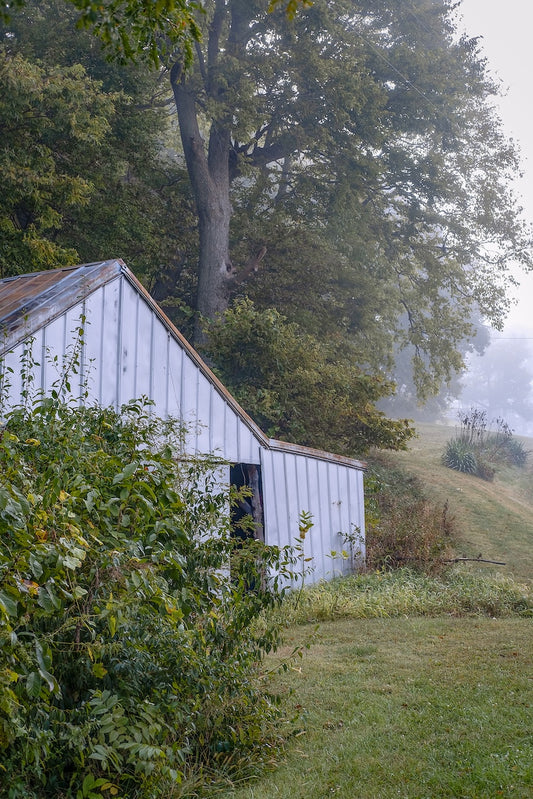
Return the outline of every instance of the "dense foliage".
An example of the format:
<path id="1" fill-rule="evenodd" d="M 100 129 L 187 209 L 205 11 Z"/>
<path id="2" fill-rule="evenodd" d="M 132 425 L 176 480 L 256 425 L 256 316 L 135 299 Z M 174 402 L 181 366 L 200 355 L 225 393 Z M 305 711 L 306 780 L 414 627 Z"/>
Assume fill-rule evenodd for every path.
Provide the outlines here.
<path id="1" fill-rule="evenodd" d="M 179 41 L 190 57 L 192 41 L 198 38 L 199 30 L 193 13 L 201 7 L 201 3 L 189 0 L 139 0 L 67 0 L 77 11 L 78 27 L 91 27 L 105 44 L 113 50 L 116 58 L 123 61 L 130 60 L 135 56 L 151 59 L 157 66 L 160 56 L 165 50 L 165 42 L 175 46 Z M 14 9 L 26 6 L 26 0 L 3 0 L 0 4 L 0 18 L 9 20 Z"/>
<path id="2" fill-rule="evenodd" d="M 156 279 L 150 279 L 164 264 L 165 278 L 159 276 L 159 282 L 171 279 L 178 267 L 182 273 L 181 294 L 187 298 L 186 254 L 194 249 L 194 222 L 185 171 L 172 152 L 164 147 L 168 133 L 168 114 L 155 77 L 142 65 L 125 69 L 106 61 L 98 42 L 87 32 L 76 29 L 76 12 L 61 0 L 31 1 L 4 26 L 0 25 L 0 117 L 3 133 L 0 149 L 0 178 L 2 189 L 0 200 L 0 275 L 5 276 L 57 266 L 120 257 L 160 295 Z"/>
<path id="3" fill-rule="evenodd" d="M 407 420 L 393 421 L 376 409 L 375 402 L 391 391 L 391 384 L 383 377 L 367 375 L 357 367 L 339 338 L 321 341 L 305 333 L 295 323 L 290 323 L 275 310 L 258 311 L 249 299 L 237 303 L 209 328 L 208 351 L 222 380 L 267 433 L 271 436 L 351 456 L 365 454 L 369 448 L 401 449 L 414 433 Z"/>
<path id="4" fill-rule="evenodd" d="M 72 263 L 77 256 L 76 249 L 61 246 L 56 240 L 57 232 L 64 226 L 68 213 L 89 203 L 93 188 L 91 163 L 99 160 L 100 150 L 115 111 L 116 95 L 104 92 L 99 84 L 89 78 L 81 65 L 65 68 L 41 66 L 5 51 L 0 51 L 0 115 L 2 122 L 2 139 L 0 151 L 0 171 L 2 178 L 2 191 L 0 195 L 0 277 Z"/>
<path id="5" fill-rule="evenodd" d="M 220 464 L 176 459 L 181 431 L 150 416 L 144 403 L 131 403 L 121 412 L 67 406 L 52 398 L 8 413 L 0 434 L 0 796 L 12 798 L 169 796 L 195 769 L 208 770 L 223 759 L 226 770 L 241 758 L 259 760 L 276 708 L 255 673 L 263 654 L 277 645 L 277 625 L 255 624 L 260 613 L 281 601 L 277 579 L 264 579 L 271 569 L 285 574 L 289 555 L 252 541 L 235 549 L 228 528 L 228 492 L 220 482 Z"/>

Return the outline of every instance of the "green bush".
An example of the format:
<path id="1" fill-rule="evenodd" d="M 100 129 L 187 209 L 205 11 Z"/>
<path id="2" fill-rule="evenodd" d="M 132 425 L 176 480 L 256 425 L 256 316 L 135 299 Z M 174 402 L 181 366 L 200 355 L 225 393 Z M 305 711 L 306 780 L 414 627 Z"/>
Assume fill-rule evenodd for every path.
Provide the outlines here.
<path id="1" fill-rule="evenodd" d="M 277 646 L 279 629 L 275 624 L 255 623 L 264 610 L 280 603 L 283 593 L 274 574 L 287 579 L 291 555 L 252 541 L 252 557 L 234 559 L 227 509 L 228 498 L 217 477 L 218 463 L 176 459 L 182 431 L 174 425 L 154 418 L 142 402 L 129 404 L 120 412 L 67 406 L 55 399 L 42 399 L 29 408 L 10 412 L 0 433 L 0 796 L 16 799 L 114 796 L 167 797 L 192 770 L 211 769 L 222 757 L 227 764 L 260 759 L 265 734 L 276 714 L 275 703 L 257 679 L 257 667 L 264 653 Z M 248 590 L 255 569 L 254 591 Z"/>
<path id="2" fill-rule="evenodd" d="M 384 449 L 404 449 L 414 432 L 408 420 L 391 420 L 375 406 L 378 401 L 393 392 L 394 386 L 381 375 L 367 374 L 357 366 L 357 354 L 349 350 L 341 351 L 338 341 L 319 340 L 305 333 L 295 323 L 290 323 L 274 309 L 258 310 L 248 298 L 237 301 L 224 315 L 209 326 L 206 353 L 214 364 L 219 377 L 263 430 L 273 437 L 351 456 L 360 456 L 373 447 Z"/>
<path id="3" fill-rule="evenodd" d="M 432 573 L 442 570 L 446 560 L 451 557 L 455 531 L 455 522 L 448 509 L 447 503 L 443 506 L 429 501 L 424 494 L 422 483 L 415 477 L 402 470 L 385 467 L 374 462 L 369 469 L 365 483 L 366 491 L 366 560 L 368 569 L 389 570 L 407 566 L 419 572 Z"/>
<path id="4" fill-rule="evenodd" d="M 463 441 L 456 438 L 447 442 L 444 454 L 442 459 L 445 466 L 457 471 L 470 474 L 476 474 L 478 470 L 478 462 L 475 454 L 471 446 Z"/>
<path id="5" fill-rule="evenodd" d="M 447 442 L 442 458 L 444 465 L 457 471 L 476 475 L 487 481 L 493 481 L 498 465 L 512 465 L 522 467 L 526 465 L 528 453 L 522 443 L 513 437 L 513 432 L 508 424 L 501 417 L 492 421 L 493 431 L 489 431 L 486 411 L 472 408 L 467 412 L 460 413 L 459 418 L 461 426 L 457 436 Z"/>

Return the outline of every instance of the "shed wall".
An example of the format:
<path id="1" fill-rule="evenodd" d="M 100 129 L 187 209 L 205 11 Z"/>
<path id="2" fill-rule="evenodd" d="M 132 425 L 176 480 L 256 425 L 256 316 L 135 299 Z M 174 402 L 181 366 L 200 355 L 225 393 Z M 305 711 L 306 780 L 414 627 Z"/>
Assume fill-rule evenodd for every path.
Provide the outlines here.
<path id="1" fill-rule="evenodd" d="M 118 409 L 124 402 L 146 396 L 155 401 L 154 413 L 164 418 L 170 416 L 183 420 L 189 430 L 185 448 L 189 454 L 215 454 L 231 462 L 260 463 L 259 442 L 252 431 L 202 371 L 140 294 L 122 276 L 100 287 L 70 310 L 48 323 L 34 334 L 31 349 L 33 364 L 32 391 L 42 389 L 48 393 L 61 382 L 62 364 L 70 359 L 77 330 L 83 325 L 84 333 L 78 376 L 71 375 L 71 393 L 77 399 L 86 389 L 88 401 Z M 14 370 L 8 373 L 10 406 L 22 402 L 21 364 L 26 343 L 22 342 L 5 356 L 5 366 Z"/>
<path id="2" fill-rule="evenodd" d="M 304 560 L 304 568 L 310 568 L 305 582 L 314 582 L 347 573 L 364 560 L 364 518 L 363 471 L 345 464 L 274 449 L 268 449 L 261 452 L 265 516 L 265 539 L 267 544 L 280 546 L 293 545 L 299 540 L 299 522 L 302 511 L 312 514 L 313 527 L 307 534 L 303 543 L 303 559 L 312 558 L 308 561 Z M 344 549 L 346 556 L 341 555 Z"/>
<path id="3" fill-rule="evenodd" d="M 118 408 L 125 402 L 145 396 L 154 401 L 154 413 L 163 417 L 171 416 L 183 420 L 189 430 L 184 449 L 187 454 L 217 454 L 229 463 L 261 464 L 266 544 L 282 547 L 298 543 L 300 514 L 304 511 L 312 515 L 313 526 L 305 538 L 300 567 L 309 571 L 305 581 L 313 582 L 349 572 L 364 556 L 364 524 L 363 471 L 352 461 L 272 441 L 263 437 L 223 388 L 209 373 L 170 324 L 166 324 L 143 290 L 121 275 L 97 287 L 69 310 L 53 318 L 53 307 L 48 309 L 48 319 L 31 337 L 31 355 L 24 355 L 28 350 L 28 340 L 17 345 L 4 358 L 9 389 L 9 406 L 22 403 L 24 386 L 21 369 L 32 372 L 31 391 L 61 389 L 64 363 L 72 361 L 74 343 L 81 326 L 84 330 L 77 374 L 70 374 L 71 399 Z M 363 534 L 356 540 L 358 530 Z"/>

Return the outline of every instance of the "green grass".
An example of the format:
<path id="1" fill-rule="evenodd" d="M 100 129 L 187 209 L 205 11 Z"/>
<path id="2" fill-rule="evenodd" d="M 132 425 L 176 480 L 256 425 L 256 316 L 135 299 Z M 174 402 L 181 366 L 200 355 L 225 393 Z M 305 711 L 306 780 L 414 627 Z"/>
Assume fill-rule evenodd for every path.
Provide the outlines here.
<path id="1" fill-rule="evenodd" d="M 282 765 L 258 781 L 216 795 L 234 799 L 323 799 L 332 795 L 341 799 L 370 799 L 460 797 L 482 799 L 504 797 L 525 799 L 533 795 L 532 683 L 533 641 L 530 619 L 409 618 L 348 620 L 324 623 L 316 634 L 311 626 L 293 628 L 288 648 L 317 635 L 306 655 L 285 674 L 276 678 L 285 696 L 287 711 L 300 714 L 294 725 L 294 737 Z"/>
<path id="2" fill-rule="evenodd" d="M 441 464 L 441 456 L 447 441 L 454 436 L 455 428 L 437 425 L 419 424 L 417 428 L 420 435 L 411 442 L 408 451 L 389 454 L 386 459 L 393 465 L 401 465 L 422 479 L 429 497 L 441 503 L 448 501 L 451 514 L 455 516 L 459 530 L 459 554 L 469 557 L 476 557 L 480 554 L 487 559 L 505 562 L 505 567 L 486 567 L 487 573 L 499 571 L 521 581 L 533 579 L 533 453 L 529 457 L 525 468 L 509 467 L 498 468 L 493 482 L 485 482 L 478 477 L 453 471 Z M 523 438 L 526 449 L 533 450 L 533 440 Z M 464 569 L 479 568 L 465 564 Z"/>
<path id="3" fill-rule="evenodd" d="M 505 567 L 463 562 L 441 578 L 428 578 L 405 571 L 365 575 L 311 588 L 284 609 L 290 626 L 285 650 L 266 661 L 271 668 L 298 645 L 309 644 L 301 659 L 275 678 L 275 687 L 283 695 L 289 741 L 282 763 L 256 781 L 215 792 L 226 799 L 323 799 L 332 795 L 341 799 L 452 799 L 525 799 L 533 796 L 533 634 L 531 582 L 533 574 L 533 465 L 531 456 L 526 469 L 500 468 L 491 483 L 443 467 L 440 456 L 454 429 L 423 424 L 409 451 L 388 456 L 391 465 L 402 465 L 421 478 L 429 496 L 440 503 L 447 501 L 459 528 L 458 554 L 507 562 Z M 525 440 L 526 448 L 533 449 L 533 442 Z"/>
<path id="4" fill-rule="evenodd" d="M 297 624 L 327 621 L 346 618 L 363 619 L 417 616 L 481 616 L 507 617 L 516 615 L 533 618 L 533 593 L 529 583 L 519 583 L 511 578 L 499 575 L 493 576 L 465 571 L 463 566 L 457 566 L 439 577 L 430 577 L 403 569 L 387 572 L 363 574 L 332 581 L 319 583 L 289 597 L 281 611 L 283 621 L 287 624 Z"/>

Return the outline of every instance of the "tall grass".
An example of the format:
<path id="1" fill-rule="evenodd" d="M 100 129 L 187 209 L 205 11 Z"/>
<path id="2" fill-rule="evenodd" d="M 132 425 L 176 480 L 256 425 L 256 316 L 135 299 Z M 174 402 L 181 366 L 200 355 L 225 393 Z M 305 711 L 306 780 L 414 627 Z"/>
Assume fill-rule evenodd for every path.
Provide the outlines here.
<path id="1" fill-rule="evenodd" d="M 287 624 L 297 624 L 346 618 L 363 619 L 411 616 L 476 616 L 507 617 L 515 615 L 533 616 L 533 595 L 529 587 L 501 575 L 492 576 L 464 571 L 457 567 L 438 577 L 421 574 L 408 569 L 368 573 L 317 584 L 289 596 L 281 612 Z"/>

